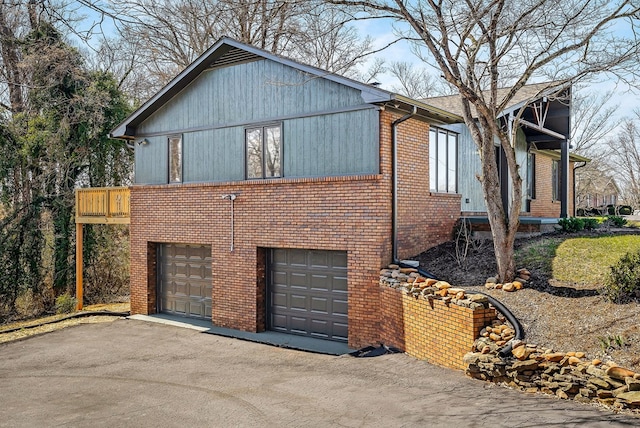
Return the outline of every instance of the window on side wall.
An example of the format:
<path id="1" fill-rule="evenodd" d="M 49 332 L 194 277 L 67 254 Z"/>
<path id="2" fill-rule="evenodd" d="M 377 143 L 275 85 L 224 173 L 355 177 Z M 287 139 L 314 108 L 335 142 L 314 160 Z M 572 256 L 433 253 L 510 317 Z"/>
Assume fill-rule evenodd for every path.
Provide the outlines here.
<path id="1" fill-rule="evenodd" d="M 527 155 L 527 199 L 531 200 L 535 199 L 535 191 L 536 193 L 535 184 L 535 154 L 530 152 Z"/>
<path id="2" fill-rule="evenodd" d="M 177 136 L 171 136 L 168 138 L 169 148 L 169 183 L 182 183 L 182 136 L 175 135 Z"/>
<path id="3" fill-rule="evenodd" d="M 458 140 L 458 134 L 444 129 L 431 127 L 429 134 L 429 174 L 430 190 L 434 192 L 447 193 L 457 193 L 457 162 Z"/>
<path id="4" fill-rule="evenodd" d="M 561 196 L 561 165 L 559 160 L 553 160 L 552 165 L 552 199 L 555 201 L 559 201 Z"/>
<path id="5" fill-rule="evenodd" d="M 246 179 L 257 179 L 282 177 L 282 168 L 281 164 L 282 152 L 282 144 L 281 127 L 279 123 L 278 125 L 269 125 L 249 128 L 245 129 L 246 173 Z"/>

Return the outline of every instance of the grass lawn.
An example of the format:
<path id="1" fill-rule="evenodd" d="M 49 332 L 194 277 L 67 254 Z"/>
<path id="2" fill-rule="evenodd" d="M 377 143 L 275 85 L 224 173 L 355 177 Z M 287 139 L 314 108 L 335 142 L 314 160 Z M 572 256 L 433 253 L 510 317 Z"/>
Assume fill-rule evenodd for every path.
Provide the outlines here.
<path id="1" fill-rule="evenodd" d="M 628 252 L 635 252 L 640 250 L 640 235 L 622 235 L 620 236 L 608 236 L 588 238 L 571 238 L 560 243 L 555 250 L 555 255 L 551 262 L 551 269 L 552 277 L 558 280 L 575 282 L 587 285 L 602 285 L 610 267 Z"/>

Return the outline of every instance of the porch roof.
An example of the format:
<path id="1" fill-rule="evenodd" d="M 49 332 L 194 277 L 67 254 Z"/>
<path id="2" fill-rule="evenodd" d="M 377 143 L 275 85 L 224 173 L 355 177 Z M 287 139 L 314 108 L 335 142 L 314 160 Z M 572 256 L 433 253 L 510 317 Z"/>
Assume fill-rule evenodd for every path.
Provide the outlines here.
<path id="1" fill-rule="evenodd" d="M 570 85 L 557 82 L 546 82 L 523 86 L 513 97 L 505 108 L 498 114 L 498 118 L 512 114 L 516 115 L 523 108 L 520 124 L 528 142 L 535 145 L 537 149 L 561 149 L 560 143 L 570 137 L 570 111 L 571 89 Z M 462 115 L 462 104 L 460 94 L 451 96 L 435 97 L 422 100 L 427 104 Z M 498 99 L 504 99 L 512 88 L 499 88 L 497 95 Z M 472 108 L 473 117 L 477 117 L 476 111 Z"/>

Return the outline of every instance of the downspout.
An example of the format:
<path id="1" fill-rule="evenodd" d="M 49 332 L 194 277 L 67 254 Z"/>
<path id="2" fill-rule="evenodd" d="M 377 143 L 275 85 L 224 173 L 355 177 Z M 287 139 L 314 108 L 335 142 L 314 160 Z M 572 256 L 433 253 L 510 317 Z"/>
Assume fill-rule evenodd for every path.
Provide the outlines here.
<path id="1" fill-rule="evenodd" d="M 392 140 L 392 178 L 393 182 L 392 197 L 392 258 L 394 263 L 398 263 L 398 155 L 397 132 L 397 126 L 403 122 L 414 116 L 417 112 L 417 107 L 413 106 L 412 112 L 407 114 L 392 122 L 391 126 Z"/>
<path id="2" fill-rule="evenodd" d="M 393 155 L 392 166 L 393 184 L 392 207 L 392 249 L 393 263 L 405 266 L 408 264 L 401 262 L 398 258 L 398 161 L 397 126 L 412 117 L 417 113 L 417 107 L 413 106 L 413 111 L 392 122 L 391 126 L 392 138 L 392 151 Z M 502 304 L 493 297 L 480 292 L 475 293 L 485 295 L 490 303 L 509 321 L 514 328 L 515 332 L 514 340 L 520 340 L 524 339 L 524 332 L 519 322 L 511 312 Z M 502 348 L 499 353 L 501 357 L 506 357 L 511 353 L 513 341 L 510 341 L 507 345 Z M 436 278 L 433 274 L 417 266 L 412 266 L 417 268 L 419 274 L 425 277 L 432 278 Z"/>
<path id="3" fill-rule="evenodd" d="M 573 215 L 575 218 L 576 214 L 576 170 L 580 168 L 587 166 L 587 162 L 583 162 L 583 164 L 578 166 L 573 165 L 575 166 L 574 167 L 572 171 L 572 177 L 573 197 Z"/>

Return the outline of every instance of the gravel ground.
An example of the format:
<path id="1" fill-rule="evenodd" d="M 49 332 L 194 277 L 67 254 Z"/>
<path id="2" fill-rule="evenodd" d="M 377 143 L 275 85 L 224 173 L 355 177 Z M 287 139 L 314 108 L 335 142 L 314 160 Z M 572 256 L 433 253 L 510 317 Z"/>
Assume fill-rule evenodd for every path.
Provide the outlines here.
<path id="1" fill-rule="evenodd" d="M 0 326 L 0 331 L 15 330 L 4 333 L 0 333 L 0 343 L 10 342 L 58 330 L 72 326 L 83 324 L 87 324 L 111 322 L 122 317 L 105 315 L 76 318 L 55 322 L 57 320 L 68 316 L 70 314 L 59 314 L 40 318 L 17 322 Z M 103 304 L 91 305 L 83 308 L 88 311 L 98 311 L 125 312 L 129 311 L 129 303 L 116 303 L 114 304 Z"/>

